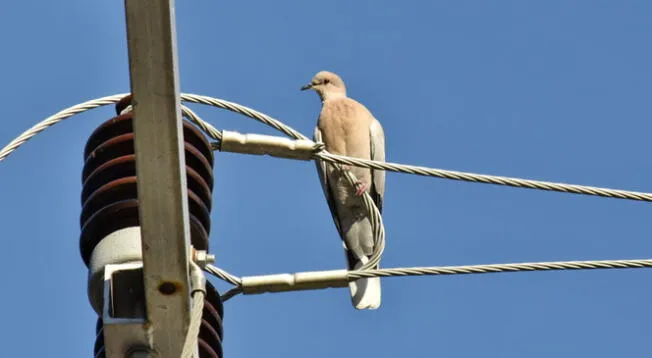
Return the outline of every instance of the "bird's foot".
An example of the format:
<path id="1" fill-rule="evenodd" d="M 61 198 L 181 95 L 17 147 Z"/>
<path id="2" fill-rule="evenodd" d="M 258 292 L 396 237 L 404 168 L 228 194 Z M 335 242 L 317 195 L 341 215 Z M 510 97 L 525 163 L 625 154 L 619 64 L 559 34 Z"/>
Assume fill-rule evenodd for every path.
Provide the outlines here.
<path id="1" fill-rule="evenodd" d="M 359 181 L 355 184 L 356 191 L 355 194 L 357 196 L 361 196 L 367 191 L 368 187 L 366 184 Z"/>
<path id="2" fill-rule="evenodd" d="M 345 164 L 341 164 L 341 167 L 342 171 L 349 171 L 351 170 L 351 166 Z"/>

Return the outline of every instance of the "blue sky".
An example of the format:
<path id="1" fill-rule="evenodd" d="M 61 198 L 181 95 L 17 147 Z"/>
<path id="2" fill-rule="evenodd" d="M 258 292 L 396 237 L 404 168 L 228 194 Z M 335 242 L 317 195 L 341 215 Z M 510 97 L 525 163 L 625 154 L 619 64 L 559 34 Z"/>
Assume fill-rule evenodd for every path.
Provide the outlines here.
<path id="1" fill-rule="evenodd" d="M 652 169 L 647 156 L 650 130 L 652 3 L 644 1 L 327 1 L 223 2 L 198 0 L 177 2 L 181 91 L 220 97 L 263 111 L 310 135 L 320 109 L 317 96 L 298 89 L 323 68 L 343 75 L 351 96 L 365 103 L 386 128 L 388 160 L 442 168 L 652 192 Z M 353 310 L 346 289 L 236 297 L 225 304 L 225 357 L 283 356 L 288 357 L 478 357 L 621 356 L 649 354 L 652 288 L 649 270 L 637 270 L 527 273 L 383 279 L 383 307 L 371 313 Z M 651 204 L 509 188 L 388 173 L 384 215 L 388 243 L 382 266 L 454 265 L 532 261 L 648 258 L 652 249 Z M 78 252 L 82 148 L 93 129 L 114 114 L 111 106 L 73 118 L 46 131 L 0 163 L 0 211 L 4 257 L 0 264 L 4 288 L 0 303 L 3 356 L 89 357 L 93 349 L 95 317 L 86 297 L 86 270 Z M 5 50 L 0 58 L 4 119 L 0 125 L 0 147 L 43 118 L 78 102 L 129 90 L 123 1 L 57 1 L 8 1 L 0 14 L 0 36 Z M 216 154 L 211 244 L 218 265 L 238 275 L 248 275 L 342 268 L 345 260 L 312 163 L 225 153 Z M 273 134 L 272 130 L 238 115 L 195 105 L 197 113 L 220 129 Z"/>

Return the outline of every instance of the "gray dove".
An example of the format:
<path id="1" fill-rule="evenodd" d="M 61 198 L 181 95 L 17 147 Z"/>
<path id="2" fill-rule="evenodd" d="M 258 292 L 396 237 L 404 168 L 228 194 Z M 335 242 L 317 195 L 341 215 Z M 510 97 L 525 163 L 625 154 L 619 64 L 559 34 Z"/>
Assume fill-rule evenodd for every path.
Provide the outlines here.
<path id="1" fill-rule="evenodd" d="M 313 141 L 323 142 L 327 151 L 336 154 L 380 161 L 385 161 L 385 142 L 383 128 L 366 107 L 355 100 L 347 97 L 345 84 L 339 76 L 332 72 L 321 71 L 314 76 L 309 84 L 303 86 L 301 90 L 312 89 L 318 94 L 322 102 L 322 107 L 314 134 Z M 358 269 L 369 260 L 374 248 L 373 237 L 370 219 L 364 204 L 362 195 L 368 191 L 381 214 L 385 187 L 385 171 L 343 165 L 343 170 L 350 170 L 358 180 L 353 188 L 344 175 L 331 164 L 321 161 L 316 161 L 317 169 L 323 190 L 338 232 L 343 242 L 349 269 Z M 380 278 L 363 278 L 349 283 L 352 304 L 357 309 L 377 309 L 381 302 L 381 291 Z"/>

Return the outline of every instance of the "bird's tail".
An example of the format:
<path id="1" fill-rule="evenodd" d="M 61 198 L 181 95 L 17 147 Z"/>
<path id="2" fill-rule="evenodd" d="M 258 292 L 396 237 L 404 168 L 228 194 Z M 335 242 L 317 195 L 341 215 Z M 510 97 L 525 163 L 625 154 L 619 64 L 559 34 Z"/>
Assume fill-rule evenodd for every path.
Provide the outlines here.
<path id="1" fill-rule="evenodd" d="M 357 309 L 377 309 L 381 303 L 381 286 L 379 277 L 372 278 L 362 278 L 349 283 L 349 287 L 353 306 Z M 368 261 L 367 257 L 362 256 L 361 260 L 356 263 L 354 268 L 358 269 Z"/>

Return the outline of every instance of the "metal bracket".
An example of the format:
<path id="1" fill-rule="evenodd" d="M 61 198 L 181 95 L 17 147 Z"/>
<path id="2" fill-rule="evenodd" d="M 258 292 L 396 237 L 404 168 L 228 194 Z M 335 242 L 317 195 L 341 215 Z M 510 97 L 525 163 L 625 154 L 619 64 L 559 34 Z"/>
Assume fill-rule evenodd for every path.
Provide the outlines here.
<path id="1" fill-rule="evenodd" d="M 151 341 L 151 336 L 145 316 L 145 298 L 143 288 L 143 282 L 142 261 L 122 264 L 110 264 L 105 266 L 104 285 L 104 294 L 102 314 L 104 345 L 106 358 L 139 357 L 150 357 L 149 349 Z"/>

